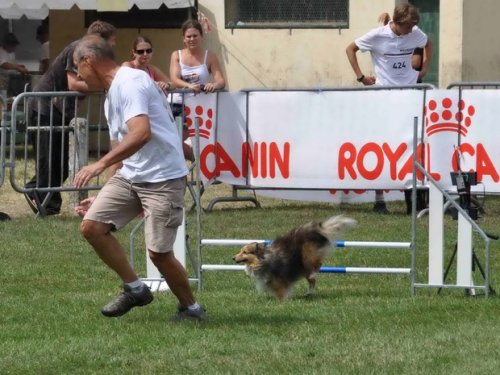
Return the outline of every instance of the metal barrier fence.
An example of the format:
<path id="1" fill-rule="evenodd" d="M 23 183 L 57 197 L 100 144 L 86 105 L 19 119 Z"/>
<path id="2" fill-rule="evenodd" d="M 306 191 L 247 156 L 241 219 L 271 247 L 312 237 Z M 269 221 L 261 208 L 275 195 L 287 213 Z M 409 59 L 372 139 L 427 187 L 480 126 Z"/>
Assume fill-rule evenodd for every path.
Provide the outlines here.
<path id="1" fill-rule="evenodd" d="M 39 215 L 43 216 L 48 213 L 49 205 L 52 200 L 61 201 L 60 192 L 83 192 L 100 189 L 102 185 L 102 178 L 97 178 L 87 187 L 77 190 L 72 184 L 72 175 L 93 158 L 99 158 L 108 150 L 107 127 L 102 110 L 104 97 L 101 93 L 84 96 L 75 92 L 25 92 L 15 97 L 11 110 L 7 112 L 11 120 L 7 131 L 10 142 L 8 160 L 4 166 L 10 168 L 10 183 L 15 191 L 25 194 L 30 198 L 32 209 Z"/>

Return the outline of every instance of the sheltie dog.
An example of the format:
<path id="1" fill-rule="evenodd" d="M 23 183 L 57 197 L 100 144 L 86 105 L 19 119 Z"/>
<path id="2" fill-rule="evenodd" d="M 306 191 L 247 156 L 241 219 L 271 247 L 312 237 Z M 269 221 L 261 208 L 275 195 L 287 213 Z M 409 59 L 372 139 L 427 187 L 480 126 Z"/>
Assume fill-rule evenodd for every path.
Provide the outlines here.
<path id="1" fill-rule="evenodd" d="M 306 295 L 312 295 L 314 291 L 316 282 L 316 276 L 320 269 L 323 260 L 328 254 L 340 234 L 356 225 L 356 220 L 340 215 L 328 219 L 322 222 L 310 222 L 292 230 L 283 236 L 278 237 L 267 246 L 256 242 L 245 245 L 232 259 L 237 263 L 245 263 L 247 274 L 255 278 L 258 291 L 268 291 L 280 300 L 286 299 L 290 294 L 292 285 L 302 277 L 306 278 L 309 287 Z"/>

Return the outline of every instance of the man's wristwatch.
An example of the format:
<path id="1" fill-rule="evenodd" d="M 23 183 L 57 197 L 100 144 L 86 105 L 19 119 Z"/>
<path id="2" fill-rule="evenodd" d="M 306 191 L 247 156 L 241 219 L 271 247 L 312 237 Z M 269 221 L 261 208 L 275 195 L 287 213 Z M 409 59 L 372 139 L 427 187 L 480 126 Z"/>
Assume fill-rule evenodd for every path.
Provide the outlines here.
<path id="1" fill-rule="evenodd" d="M 358 82 L 362 82 L 365 77 L 363 74 L 358 78 L 357 79 Z"/>

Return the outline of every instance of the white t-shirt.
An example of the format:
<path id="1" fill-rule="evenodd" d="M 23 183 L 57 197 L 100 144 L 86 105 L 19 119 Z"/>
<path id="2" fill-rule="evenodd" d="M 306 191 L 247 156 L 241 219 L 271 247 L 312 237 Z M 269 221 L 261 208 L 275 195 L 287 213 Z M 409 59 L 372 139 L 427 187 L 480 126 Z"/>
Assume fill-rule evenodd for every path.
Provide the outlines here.
<path id="1" fill-rule="evenodd" d="M 205 51 L 204 59 L 203 64 L 196 66 L 191 66 L 185 65 L 182 61 L 182 50 L 178 50 L 179 62 L 180 67 L 181 71 L 181 79 L 186 82 L 194 84 L 198 84 L 203 85 L 209 83 L 211 75 L 210 74 L 207 63 L 208 57 L 208 50 Z M 178 104 L 182 104 L 183 100 L 183 94 L 173 94 L 172 102 Z M 189 96 L 193 96 L 193 94 L 184 94 L 184 99 Z"/>
<path id="2" fill-rule="evenodd" d="M 413 52 L 416 48 L 423 48 L 427 44 L 428 36 L 416 26 L 412 30 L 409 34 L 398 36 L 390 29 L 390 22 L 388 25 L 373 29 L 361 37 L 355 40 L 355 43 L 362 52 L 370 51 L 373 64 L 376 76 L 376 84 L 383 85 L 395 85 L 416 84 L 418 77 L 418 72 L 412 68 L 411 60 Z"/>
<path id="3" fill-rule="evenodd" d="M 111 140 L 121 142 L 128 132 L 127 121 L 139 115 L 148 115 L 152 136 L 151 140 L 133 155 L 123 161 L 123 166 L 119 172 L 122 176 L 134 182 L 159 182 L 186 176 L 188 172 L 185 162 L 179 134 L 168 105 L 164 99 L 164 96 L 154 82 L 143 70 L 126 67 L 121 67 L 116 74 L 108 91 L 105 106 L 105 113 L 108 123 Z"/>

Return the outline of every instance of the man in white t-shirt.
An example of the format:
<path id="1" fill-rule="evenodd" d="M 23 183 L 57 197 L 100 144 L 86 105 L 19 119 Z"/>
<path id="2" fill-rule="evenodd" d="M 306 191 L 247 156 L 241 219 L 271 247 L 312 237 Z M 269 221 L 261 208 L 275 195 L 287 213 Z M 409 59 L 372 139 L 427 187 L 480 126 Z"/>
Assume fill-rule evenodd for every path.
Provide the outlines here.
<path id="1" fill-rule="evenodd" d="M 145 238 L 149 256 L 164 278 L 179 302 L 178 310 L 173 319 L 202 321 L 206 319 L 204 311 L 196 301 L 191 290 L 186 270 L 174 256 L 173 247 L 178 226 L 182 223 L 187 170 L 183 154 L 180 137 L 168 104 L 154 81 L 143 70 L 119 66 L 115 61 L 113 51 L 104 39 L 96 35 L 87 35 L 78 42 L 73 55 L 78 74 L 87 84 L 89 88 L 108 91 L 105 106 L 105 115 L 108 121 L 112 150 L 96 162 L 83 167 L 75 176 L 74 184 L 78 189 L 88 184 L 90 180 L 109 168 L 115 172 L 94 200 L 88 199 L 81 202 L 76 212 L 85 215 L 80 230 L 99 256 L 123 281 L 123 291 L 100 311 L 107 317 L 116 317 L 125 314 L 133 307 L 148 305 L 153 299 L 150 290 L 138 277 L 130 265 L 123 248 L 110 232 L 122 228 L 139 214 L 144 212 L 145 226 Z"/>
<path id="2" fill-rule="evenodd" d="M 24 65 L 16 63 L 16 57 L 15 52 L 16 48 L 19 44 L 17 37 L 13 33 L 9 33 L 5 35 L 0 48 L 0 69 L 16 71 L 23 74 L 28 73 L 28 70 Z"/>
<path id="3" fill-rule="evenodd" d="M 394 10 L 393 18 L 387 25 L 373 29 L 347 46 L 346 53 L 351 66 L 356 76 L 357 81 L 366 85 L 409 85 L 416 84 L 418 79 L 426 75 L 429 65 L 431 54 L 431 43 L 426 34 L 417 27 L 420 17 L 418 10 L 415 6 L 406 3 L 397 5 Z M 359 66 L 356 53 L 360 50 L 370 52 L 376 76 L 365 76 Z M 424 52 L 421 70 L 417 71 L 412 68 L 412 56 L 415 48 L 423 48 Z M 388 213 L 384 200 L 383 191 L 376 191 L 374 211 L 381 213 Z"/>
<path id="4" fill-rule="evenodd" d="M 19 44 L 17 37 L 12 33 L 7 33 L 4 37 L 1 43 L 0 48 L 0 92 L 2 96 L 7 96 L 7 89 L 8 91 L 10 77 L 9 76 L 10 72 L 14 71 L 19 73 L 24 74 L 28 73 L 28 69 L 23 65 L 16 62 L 16 57 L 15 52 L 16 48 Z"/>

